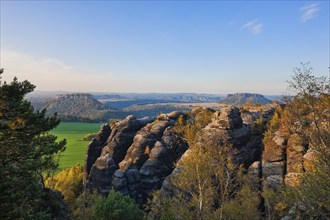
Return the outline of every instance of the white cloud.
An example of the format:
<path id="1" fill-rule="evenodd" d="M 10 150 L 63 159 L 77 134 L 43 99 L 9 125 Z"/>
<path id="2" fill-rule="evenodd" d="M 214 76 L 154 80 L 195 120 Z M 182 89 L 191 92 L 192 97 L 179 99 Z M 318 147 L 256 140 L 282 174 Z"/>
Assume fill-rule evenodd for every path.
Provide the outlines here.
<path id="1" fill-rule="evenodd" d="M 317 3 L 314 3 L 307 5 L 300 8 L 300 10 L 302 13 L 301 17 L 300 18 L 301 21 L 304 22 L 305 22 L 315 17 L 316 15 L 317 17 L 317 12 L 320 10 Z"/>
<path id="2" fill-rule="evenodd" d="M 241 29 L 246 29 L 251 32 L 251 33 L 256 35 L 261 33 L 262 31 L 263 24 L 258 21 L 260 20 L 256 19 L 255 20 L 249 21 L 242 26 L 241 25 Z"/>

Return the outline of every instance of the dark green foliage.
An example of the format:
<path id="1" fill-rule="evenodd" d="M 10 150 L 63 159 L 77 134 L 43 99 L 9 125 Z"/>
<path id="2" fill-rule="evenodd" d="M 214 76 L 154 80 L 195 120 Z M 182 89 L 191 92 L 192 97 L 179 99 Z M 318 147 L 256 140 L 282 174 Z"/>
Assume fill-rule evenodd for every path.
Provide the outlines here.
<path id="1" fill-rule="evenodd" d="M 136 220 L 143 219 L 144 215 L 143 211 L 139 209 L 135 201 L 128 196 L 125 196 L 120 193 L 113 190 L 112 190 L 108 196 L 108 197 L 102 200 L 99 200 L 96 204 L 94 212 L 94 219 L 105 220 L 123 220 L 121 219 L 130 220 Z"/>
<path id="2" fill-rule="evenodd" d="M 24 99 L 25 95 L 33 90 L 36 87 L 27 81 L 19 82 L 15 79 L 9 84 L 0 80 L 0 175 L 1 179 L 0 186 L 0 218 L 5 219 L 28 218 L 45 217 L 45 213 L 41 209 L 40 205 L 44 188 L 43 183 L 42 173 L 54 170 L 58 165 L 53 159 L 54 154 L 64 150 L 66 141 L 56 142 L 56 137 L 47 133 L 58 125 L 59 121 L 55 115 L 47 118 L 45 110 L 35 112 L 30 103 Z"/>

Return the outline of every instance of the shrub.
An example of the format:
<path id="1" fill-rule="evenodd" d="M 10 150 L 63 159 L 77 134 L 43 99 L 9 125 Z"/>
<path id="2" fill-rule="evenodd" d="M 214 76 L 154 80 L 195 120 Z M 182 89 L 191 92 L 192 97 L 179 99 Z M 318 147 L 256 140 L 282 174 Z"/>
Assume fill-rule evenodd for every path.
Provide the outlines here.
<path id="1" fill-rule="evenodd" d="M 129 196 L 125 196 L 120 193 L 113 190 L 112 190 L 108 196 L 108 197 L 101 200 L 98 200 L 96 204 L 95 203 L 94 216 L 93 214 L 94 219 L 105 220 L 123 220 L 121 219 L 130 220 L 136 220 L 143 219 L 144 215 L 144 213 L 138 206 L 133 199 L 132 200 Z"/>

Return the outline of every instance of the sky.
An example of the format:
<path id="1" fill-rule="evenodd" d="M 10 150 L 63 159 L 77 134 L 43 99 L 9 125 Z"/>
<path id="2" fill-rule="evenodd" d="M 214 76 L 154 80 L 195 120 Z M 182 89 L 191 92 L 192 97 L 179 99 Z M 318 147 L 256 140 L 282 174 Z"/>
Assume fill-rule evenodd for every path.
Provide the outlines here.
<path id="1" fill-rule="evenodd" d="M 328 76 L 330 63 L 329 46 L 329 1 L 142 1 L 11 1 L 1 0 L 0 42 L 1 48 L 0 67 L 4 68 L 3 79 L 9 81 L 15 76 L 20 80 L 28 80 L 37 86 L 36 90 L 43 91 L 94 92 L 154 92 L 165 93 L 186 92 L 222 94 L 241 92 L 261 93 L 268 95 L 281 95 L 287 92 L 287 82 L 291 77 L 293 68 L 299 66 L 301 62 L 310 62 L 316 76 Z"/>

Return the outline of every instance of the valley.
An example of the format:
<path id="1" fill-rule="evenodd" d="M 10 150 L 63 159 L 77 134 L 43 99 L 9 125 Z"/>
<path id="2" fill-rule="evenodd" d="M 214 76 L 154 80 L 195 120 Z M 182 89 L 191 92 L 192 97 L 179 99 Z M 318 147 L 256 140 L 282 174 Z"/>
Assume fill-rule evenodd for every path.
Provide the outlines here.
<path id="1" fill-rule="evenodd" d="M 330 220 L 330 44 L 330 1 L 205 1 L 201 0 L 193 1 L 119 1 L 115 0 L 87 1 L 20 1 L 0 0 L 0 220 L 253 220 Z"/>
<path id="2" fill-rule="evenodd" d="M 61 170 L 70 167 L 72 167 L 78 163 L 83 166 L 86 152 L 86 147 L 90 141 L 83 141 L 84 136 L 88 134 L 95 133 L 100 129 L 100 123 L 94 123 L 72 122 L 61 122 L 58 127 L 51 131 L 51 134 L 56 135 L 58 140 L 66 139 L 67 141 L 66 150 L 60 154 L 59 158 L 59 169 Z"/>

